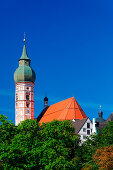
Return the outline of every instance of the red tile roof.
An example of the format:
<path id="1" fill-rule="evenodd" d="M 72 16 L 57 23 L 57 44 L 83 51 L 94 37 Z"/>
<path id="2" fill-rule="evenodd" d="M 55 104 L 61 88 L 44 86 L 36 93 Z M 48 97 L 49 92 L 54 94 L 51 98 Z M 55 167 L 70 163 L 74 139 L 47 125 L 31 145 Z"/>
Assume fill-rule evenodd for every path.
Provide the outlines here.
<path id="1" fill-rule="evenodd" d="M 87 117 L 84 112 L 80 106 L 77 102 L 75 98 L 73 97 L 72 96 L 71 98 L 64 100 L 58 103 L 52 105 L 47 109 L 42 117 L 39 122 L 41 123 L 44 122 L 44 123 L 46 122 L 50 122 L 55 119 L 60 121 L 62 120 L 66 120 L 81 119 L 87 118 Z"/>

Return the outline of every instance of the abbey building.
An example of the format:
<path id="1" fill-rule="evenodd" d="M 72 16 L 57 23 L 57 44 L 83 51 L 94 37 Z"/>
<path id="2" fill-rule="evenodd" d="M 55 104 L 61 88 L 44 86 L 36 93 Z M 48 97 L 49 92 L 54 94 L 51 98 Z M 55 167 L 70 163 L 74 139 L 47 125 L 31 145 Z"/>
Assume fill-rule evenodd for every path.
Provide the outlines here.
<path id="1" fill-rule="evenodd" d="M 72 124 L 75 129 L 75 133 L 78 133 L 81 137 L 81 141 L 85 141 L 86 136 L 88 136 L 93 133 L 97 133 L 97 130 L 95 125 L 97 125 L 97 128 L 103 129 L 108 123 L 108 121 L 113 121 L 113 114 L 111 114 L 107 121 L 102 118 L 103 113 L 100 108 L 99 114 L 99 118 L 95 119 L 94 117 L 93 121 L 91 121 L 84 112 L 74 97 L 64 100 L 50 106 L 48 106 L 48 99 L 46 96 L 44 99 L 44 108 L 37 118 L 37 120 L 40 124 L 50 122 L 55 119 L 59 121 L 66 120 L 68 120 L 72 121 Z M 16 70 L 14 74 L 15 86 L 15 123 L 16 127 L 21 121 L 23 121 L 27 119 L 34 119 L 34 85 L 36 77 L 35 73 L 32 68 L 31 65 L 31 60 L 28 58 L 25 42 L 24 40 L 24 43 L 22 55 L 19 60 L 19 66 Z"/>

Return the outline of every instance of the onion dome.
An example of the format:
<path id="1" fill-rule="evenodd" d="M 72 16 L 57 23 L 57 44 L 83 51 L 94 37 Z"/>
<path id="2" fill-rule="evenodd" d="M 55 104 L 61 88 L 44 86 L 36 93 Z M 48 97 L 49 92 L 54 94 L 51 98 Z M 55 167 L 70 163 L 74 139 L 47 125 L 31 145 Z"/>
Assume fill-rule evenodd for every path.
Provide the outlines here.
<path id="1" fill-rule="evenodd" d="M 33 70 L 30 66 L 30 63 L 31 61 L 28 57 L 25 44 L 24 43 L 22 55 L 20 59 L 19 60 L 19 66 L 16 70 L 14 74 L 14 77 L 15 83 L 20 82 L 26 82 L 24 81 L 29 82 L 33 82 L 34 84 L 36 77 L 35 72 Z"/>

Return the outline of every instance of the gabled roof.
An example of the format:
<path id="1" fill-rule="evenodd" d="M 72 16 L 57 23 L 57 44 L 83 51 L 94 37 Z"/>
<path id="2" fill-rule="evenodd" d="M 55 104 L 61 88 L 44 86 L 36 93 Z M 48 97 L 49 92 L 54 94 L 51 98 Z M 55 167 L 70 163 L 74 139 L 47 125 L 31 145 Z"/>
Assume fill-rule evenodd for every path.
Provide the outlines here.
<path id="1" fill-rule="evenodd" d="M 74 127 L 75 131 L 75 133 L 78 133 L 81 129 L 87 120 L 88 118 L 88 117 L 80 120 L 76 120 L 74 121 L 76 122 L 72 121 L 72 126 Z"/>
<path id="2" fill-rule="evenodd" d="M 106 121 L 106 122 L 111 121 L 113 121 L 113 111 L 111 114 Z"/>
<path id="3" fill-rule="evenodd" d="M 49 107 L 42 117 L 39 122 L 41 123 L 50 122 L 55 119 L 60 121 L 62 120 L 66 120 L 81 119 L 87 118 L 87 117 L 82 109 L 75 99 L 76 98 L 72 97 L 71 98 L 64 100 L 58 103 L 54 104 L 50 106 Z"/>

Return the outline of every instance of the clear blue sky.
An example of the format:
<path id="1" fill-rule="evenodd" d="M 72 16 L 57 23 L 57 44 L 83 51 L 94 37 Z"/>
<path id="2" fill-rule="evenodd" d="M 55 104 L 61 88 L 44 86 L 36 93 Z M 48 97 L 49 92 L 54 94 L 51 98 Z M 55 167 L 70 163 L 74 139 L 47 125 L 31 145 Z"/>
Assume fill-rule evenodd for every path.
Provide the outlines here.
<path id="1" fill-rule="evenodd" d="M 113 1 L 95 0 L 55 0 L 22 0 L 18 1 L 12 0 L 5 0 L 0 2 L 0 77 L 0 113 L 5 115 L 14 122 L 15 113 L 15 104 L 14 100 L 15 86 L 13 76 L 15 70 L 18 66 L 18 60 L 21 56 L 23 45 L 23 34 L 26 33 L 26 43 L 28 55 L 32 62 L 32 67 L 36 72 L 35 95 L 35 118 L 37 117 L 43 107 L 43 99 L 46 93 L 48 97 L 50 105 L 73 96 L 74 96 L 85 112 L 87 116 L 91 119 L 94 117 L 98 117 L 99 106 L 101 103 L 104 114 L 103 116 L 106 120 L 113 110 Z"/>

